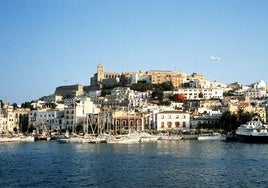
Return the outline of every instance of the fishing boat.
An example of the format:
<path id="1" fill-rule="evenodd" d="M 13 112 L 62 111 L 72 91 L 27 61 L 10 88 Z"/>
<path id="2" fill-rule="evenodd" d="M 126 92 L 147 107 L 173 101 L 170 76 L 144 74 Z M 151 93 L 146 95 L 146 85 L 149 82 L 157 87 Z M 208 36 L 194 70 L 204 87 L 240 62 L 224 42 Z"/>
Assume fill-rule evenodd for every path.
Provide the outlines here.
<path id="1" fill-rule="evenodd" d="M 236 131 L 235 130 L 235 135 L 237 140 L 242 142 L 259 143 L 268 143 L 268 125 L 261 122 L 259 118 L 255 119 L 254 119 L 244 124 L 240 125 Z"/>

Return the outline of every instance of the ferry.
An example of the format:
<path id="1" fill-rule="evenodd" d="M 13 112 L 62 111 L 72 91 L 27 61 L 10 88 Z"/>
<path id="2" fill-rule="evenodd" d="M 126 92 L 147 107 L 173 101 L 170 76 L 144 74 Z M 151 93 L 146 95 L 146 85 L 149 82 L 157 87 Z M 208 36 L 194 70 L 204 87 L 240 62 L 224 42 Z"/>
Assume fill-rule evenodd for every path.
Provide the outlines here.
<path id="1" fill-rule="evenodd" d="M 268 143 L 268 125 L 261 122 L 259 118 L 256 120 L 252 120 L 246 123 L 239 126 L 235 133 L 236 139 L 239 141 L 243 142 L 258 143 Z"/>

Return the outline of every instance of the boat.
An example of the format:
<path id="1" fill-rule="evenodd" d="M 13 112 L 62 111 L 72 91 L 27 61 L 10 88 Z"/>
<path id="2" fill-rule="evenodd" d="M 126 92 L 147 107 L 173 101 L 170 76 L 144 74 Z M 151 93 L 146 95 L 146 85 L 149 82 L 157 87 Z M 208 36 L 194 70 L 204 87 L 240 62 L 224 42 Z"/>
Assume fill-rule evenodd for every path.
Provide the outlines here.
<path id="1" fill-rule="evenodd" d="M 35 140 L 34 136 L 29 136 L 23 135 L 21 136 L 20 137 L 20 142 L 34 142 Z"/>
<path id="2" fill-rule="evenodd" d="M 42 129 L 41 134 L 38 130 L 39 133 L 35 135 L 35 141 L 45 140 L 49 141 L 51 138 L 50 134 L 47 129 L 45 124 L 42 124 L 41 127 L 41 131 Z"/>
<path id="3" fill-rule="evenodd" d="M 5 135 L 0 137 L 0 142 L 33 142 L 35 140 L 33 136 L 17 135 L 11 135 L 7 136 Z"/>
<path id="4" fill-rule="evenodd" d="M 239 126 L 235 132 L 235 135 L 237 140 L 242 142 L 257 143 L 268 143 L 268 125 L 261 122 L 259 118 L 255 119 L 250 120 L 252 121 L 246 122 L 246 123 Z"/>
<path id="5" fill-rule="evenodd" d="M 182 136 L 178 135 L 168 135 L 162 134 L 161 136 L 160 134 L 159 140 L 181 140 L 182 138 Z"/>
<path id="6" fill-rule="evenodd" d="M 84 143 L 89 142 L 89 138 L 88 137 L 84 137 L 76 134 L 74 133 L 70 135 L 69 136 L 69 132 L 66 132 L 64 136 L 57 139 L 58 142 L 63 143 Z"/>
<path id="7" fill-rule="evenodd" d="M 135 133 L 129 133 L 131 134 L 124 135 L 110 136 L 106 141 L 107 143 L 112 144 L 125 144 L 140 143 L 141 141 L 141 139 L 139 135 Z"/>
<path id="8" fill-rule="evenodd" d="M 147 142 L 156 141 L 161 137 L 158 135 L 152 135 L 148 133 L 144 132 L 140 132 L 142 133 L 138 133 L 138 135 L 140 138 L 140 142 Z"/>
<path id="9" fill-rule="evenodd" d="M 209 134 L 202 134 L 198 135 L 197 140 L 224 140 L 226 139 L 225 135 L 218 133 L 213 133 Z"/>

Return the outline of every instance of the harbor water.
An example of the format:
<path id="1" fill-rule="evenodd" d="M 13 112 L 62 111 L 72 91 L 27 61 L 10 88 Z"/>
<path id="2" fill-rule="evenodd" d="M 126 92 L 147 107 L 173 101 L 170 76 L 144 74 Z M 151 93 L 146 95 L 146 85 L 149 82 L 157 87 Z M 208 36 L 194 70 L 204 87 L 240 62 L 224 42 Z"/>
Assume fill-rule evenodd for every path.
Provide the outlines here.
<path id="1" fill-rule="evenodd" d="M 213 141 L 183 140 L 177 141 L 162 141 L 132 144 L 78 144 L 72 143 L 62 144 L 55 141 L 43 141 L 28 143 L 0 143 L 0 187 L 113 187 L 268 187 L 268 145 L 264 144 L 251 144 L 235 142 Z"/>

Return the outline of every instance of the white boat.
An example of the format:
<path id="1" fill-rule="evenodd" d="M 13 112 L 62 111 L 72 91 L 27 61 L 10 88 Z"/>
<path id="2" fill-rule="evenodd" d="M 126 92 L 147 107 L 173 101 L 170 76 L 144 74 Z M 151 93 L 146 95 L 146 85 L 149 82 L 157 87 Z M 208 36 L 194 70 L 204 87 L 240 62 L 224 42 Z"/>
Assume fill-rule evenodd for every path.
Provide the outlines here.
<path id="1" fill-rule="evenodd" d="M 84 143 L 89 142 L 89 138 L 88 137 L 84 137 L 76 134 L 69 135 L 69 134 L 67 131 L 65 135 L 63 136 L 65 137 L 58 138 L 57 141 L 61 143 Z"/>
<path id="2" fill-rule="evenodd" d="M 34 141 L 34 137 L 32 136 L 27 136 L 23 135 L 19 136 L 20 135 L 17 135 L 13 136 L 1 136 L 0 138 L 0 142 L 30 142 Z"/>
<path id="3" fill-rule="evenodd" d="M 91 143 L 97 143 L 95 144 L 103 143 L 107 143 L 107 141 L 106 140 L 110 138 L 110 136 L 108 137 L 105 135 L 100 135 L 96 136 L 94 135 L 90 135 L 88 138 L 88 142 Z"/>
<path id="4" fill-rule="evenodd" d="M 19 142 L 20 141 L 20 137 L 15 137 L 11 136 L 13 137 L 6 136 L 2 136 L 1 138 L 0 136 L 0 142 Z"/>
<path id="5" fill-rule="evenodd" d="M 24 136 L 20 136 L 20 141 L 23 142 L 34 142 L 35 140 L 36 139 L 32 136 L 28 136 L 22 135 Z"/>
<path id="6" fill-rule="evenodd" d="M 235 136 L 238 141 L 246 142 L 259 143 L 268 143 L 268 125 L 262 123 L 259 118 L 256 120 L 252 120 L 246 123 L 239 126 L 235 133 Z"/>
<path id="7" fill-rule="evenodd" d="M 160 135 L 159 140 L 181 140 L 182 138 L 182 136 L 178 135 Z"/>
<path id="8" fill-rule="evenodd" d="M 151 135 L 151 134 L 144 132 L 140 132 L 142 133 L 138 133 L 139 138 L 140 136 L 140 141 L 143 142 L 147 142 L 156 141 L 161 137 L 158 135 Z"/>
<path id="9" fill-rule="evenodd" d="M 198 135 L 197 139 L 200 140 L 224 140 L 226 139 L 225 135 L 223 135 L 219 133 L 214 133 L 210 134 L 202 134 Z"/>
<path id="10" fill-rule="evenodd" d="M 118 144 L 127 144 L 138 143 L 142 140 L 141 139 L 139 135 L 135 133 L 130 133 L 132 134 L 124 135 L 112 136 L 106 140 L 107 143 Z"/>

